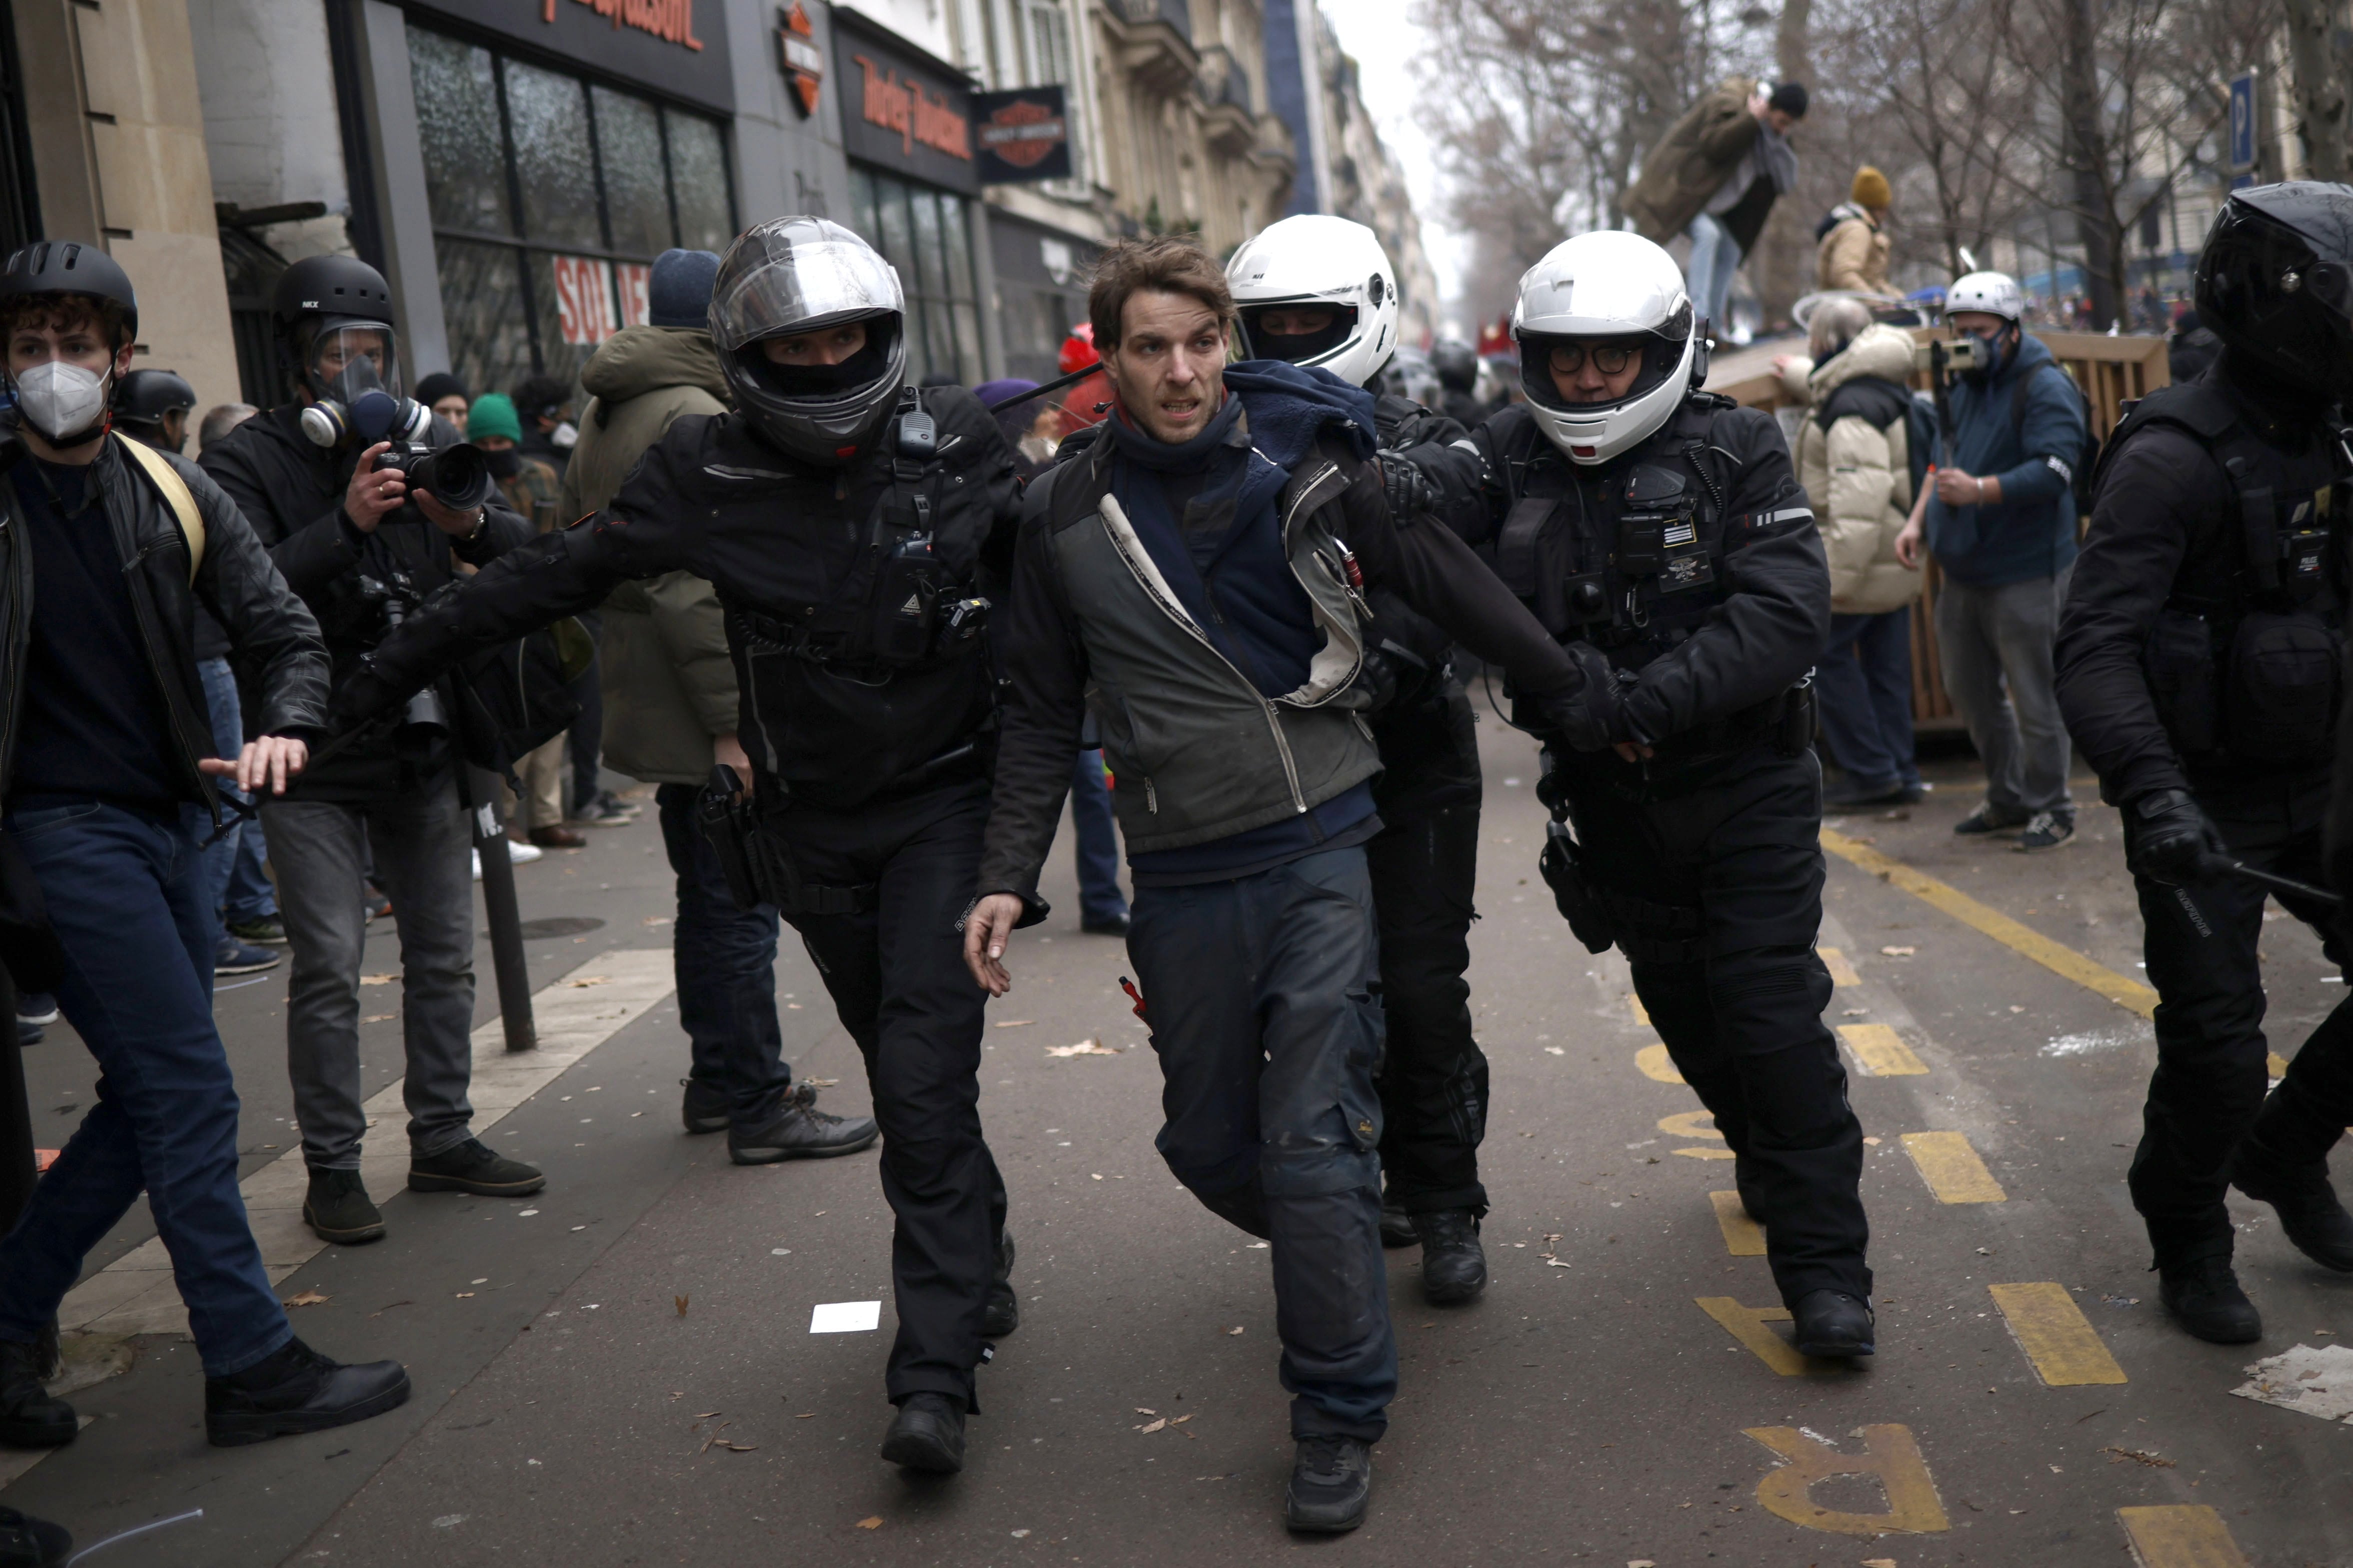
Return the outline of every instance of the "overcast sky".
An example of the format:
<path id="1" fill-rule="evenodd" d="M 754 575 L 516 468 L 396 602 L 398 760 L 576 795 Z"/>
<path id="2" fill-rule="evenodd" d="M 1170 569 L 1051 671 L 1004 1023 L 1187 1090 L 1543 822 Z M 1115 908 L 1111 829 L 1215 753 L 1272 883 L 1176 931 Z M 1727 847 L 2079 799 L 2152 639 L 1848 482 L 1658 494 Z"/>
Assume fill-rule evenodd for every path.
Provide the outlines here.
<path id="1" fill-rule="evenodd" d="M 1444 295 L 1455 292 L 1462 259 L 1461 250 L 1438 214 L 1437 180 L 1431 147 L 1418 121 L 1419 86 L 1414 64 L 1428 52 L 1423 34 L 1409 18 L 1409 0 L 1327 0 L 1324 9 L 1345 51 L 1358 61 L 1366 106 L 1387 144 L 1396 153 L 1404 169 L 1422 226 L 1424 243 Z"/>

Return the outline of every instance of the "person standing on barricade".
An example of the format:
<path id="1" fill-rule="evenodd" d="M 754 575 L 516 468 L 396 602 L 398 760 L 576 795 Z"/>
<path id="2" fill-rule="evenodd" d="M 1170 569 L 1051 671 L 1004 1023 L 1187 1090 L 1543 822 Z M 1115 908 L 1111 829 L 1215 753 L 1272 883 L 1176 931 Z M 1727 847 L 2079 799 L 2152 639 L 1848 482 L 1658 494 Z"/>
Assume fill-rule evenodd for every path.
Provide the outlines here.
<path id="1" fill-rule="evenodd" d="M 2163 1305 L 2193 1337 L 2226 1344 L 2259 1339 L 2261 1314 L 2236 1280 L 2228 1185 L 2274 1206 L 2289 1241 L 2323 1267 L 2353 1273 L 2353 1221 L 2332 1191 L 2326 1158 L 2353 1116 L 2353 1001 L 2341 1002 L 2311 1034 L 2267 1099 L 2264 985 L 2257 952 L 2268 888 L 2259 873 L 2290 879 L 2269 890 L 2320 934 L 2327 959 L 2347 973 L 2341 906 L 2293 885 L 2320 877 L 2345 653 L 2348 584 L 2344 530 L 2353 473 L 2343 410 L 2353 391 L 2353 186 L 2301 181 L 2234 192 L 2211 228 L 2196 268 L 2197 310 L 2223 348 L 2193 382 L 2160 389 L 2128 408 L 2100 464 L 2091 521 L 2057 634 L 2057 696 L 2074 738 L 2123 819 L 2126 860 L 2137 889 L 2158 1054 L 2128 1185 L 2149 1234 Z"/>
<path id="2" fill-rule="evenodd" d="M 1012 542 L 1013 461 L 993 418 L 967 391 L 907 386 L 904 300 L 897 274 L 860 237 L 823 218 L 792 216 L 758 225 L 722 258 L 708 316 L 734 412 L 675 419 L 604 510 L 515 553 L 370 655 L 338 698 L 339 720 L 383 712 L 454 660 L 597 603 L 623 582 L 689 571 L 717 589 L 742 694 L 740 739 L 751 776 L 726 768 L 700 806 L 741 905 L 772 904 L 798 930 L 865 1061 L 883 1142 L 881 1181 L 896 1218 L 892 1265 L 899 1320 L 885 1389 L 898 1411 L 881 1448 L 885 1460 L 923 1471 L 960 1470 L 983 1345 L 1018 1324 L 1003 1183 L 981 1131 L 976 1079 L 985 1001 L 958 962 L 958 926 L 972 900 L 988 798 L 995 685 L 983 632 Z M 866 1140 L 836 1136 L 831 1152 L 847 1152 Z"/>

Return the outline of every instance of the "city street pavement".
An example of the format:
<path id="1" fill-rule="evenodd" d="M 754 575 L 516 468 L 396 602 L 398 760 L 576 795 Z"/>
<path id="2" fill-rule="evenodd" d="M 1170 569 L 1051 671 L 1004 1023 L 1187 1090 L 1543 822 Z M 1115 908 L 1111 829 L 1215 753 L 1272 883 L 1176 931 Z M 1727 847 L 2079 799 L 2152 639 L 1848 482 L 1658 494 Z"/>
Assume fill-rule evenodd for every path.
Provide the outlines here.
<path id="1" fill-rule="evenodd" d="M 981 1373 L 967 1471 L 952 1480 L 911 1479 L 877 1461 L 891 1312 L 888 1221 L 872 1156 L 745 1169 L 677 1121 L 686 1050 L 669 999 L 654 1000 L 504 1117 L 490 1141 L 547 1167 L 547 1190 L 522 1203 L 417 1196 L 383 1188 L 389 1238 L 317 1253 L 280 1284 L 301 1334 L 340 1356 L 400 1356 L 417 1385 L 408 1407 L 363 1426 L 237 1450 L 205 1447 L 194 1352 L 169 1335 L 140 1335 L 130 1369 L 72 1396 L 90 1424 L 76 1444 L 22 1472 L 0 1500 L 68 1523 L 84 1542 L 200 1507 L 206 1513 L 90 1559 L 164 1566 L 453 1564 L 1260 1563 L 1303 1552 L 1380 1564 L 2088 1564 L 2289 1568 L 2353 1562 L 2353 1521 L 2334 1499 L 2353 1435 L 2327 1419 L 2232 1395 L 2258 1359 L 2353 1335 L 2352 1286 L 2295 1254 L 2267 1210 L 2239 1204 L 2241 1274 L 2266 1316 L 2260 1345 L 2210 1347 L 2167 1324 L 2123 1182 L 2153 1050 L 2116 817 L 2084 783 L 2077 841 L 2040 858 L 1948 832 L 1977 798 L 1966 760 L 1931 768 L 1940 788 L 1923 806 L 1833 819 L 1824 932 L 1867 1153 L 1880 1354 L 1856 1370 L 1806 1364 L 1790 1352 L 1753 1230 L 1710 1195 L 1731 1189 L 1727 1154 L 1631 1005 L 1623 960 L 1577 945 L 1533 868 L 1543 833 L 1532 743 L 1492 721 L 1472 997 L 1494 1087 L 1484 1160 L 1492 1287 L 1468 1309 L 1424 1306 L 1412 1249 L 1388 1255 L 1403 1376 L 1366 1528 L 1341 1540 L 1293 1542 L 1281 1525 L 1289 1447 L 1264 1252 L 1179 1190 L 1154 1152 L 1158 1073 L 1117 981 L 1129 970 L 1118 942 L 1079 933 L 1065 842 L 1043 884 L 1058 912 L 1015 942 L 1013 993 L 989 1008 L 982 1110 L 1010 1193 L 1023 1321 Z M 519 872 L 524 916 L 603 922 L 531 942 L 534 983 L 552 1002 L 668 944 L 669 879 L 650 817 Z M 220 996 L 257 1172 L 287 1145 L 282 972 Z M 844 1113 L 869 1104 L 857 1058 L 797 943 L 778 964 L 789 1058 Z M 2312 934 L 2281 915 L 2264 931 L 2274 1049 L 2287 1055 L 2342 994 Z M 61 1026 L 29 1054 L 37 1120 L 62 1136 L 90 1093 L 87 1057 Z M 811 1334 L 814 1307 L 880 1300 L 876 1331 Z M 396 1022 L 367 1025 L 372 1092 L 399 1074 Z M 141 1211 L 92 1266 L 127 1255 L 151 1233 Z M 368 972 L 396 967 L 380 921 Z M 396 1110 L 372 1147 L 398 1152 Z"/>

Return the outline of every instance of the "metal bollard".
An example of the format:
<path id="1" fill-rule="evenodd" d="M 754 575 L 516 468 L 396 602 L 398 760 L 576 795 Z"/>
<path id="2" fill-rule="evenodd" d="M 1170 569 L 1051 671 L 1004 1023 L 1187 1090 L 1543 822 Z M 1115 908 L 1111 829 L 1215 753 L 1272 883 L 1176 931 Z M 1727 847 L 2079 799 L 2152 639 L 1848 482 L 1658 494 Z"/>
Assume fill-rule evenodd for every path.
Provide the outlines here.
<path id="1" fill-rule="evenodd" d="M 537 1043 L 512 864 L 498 816 L 499 782 L 490 771 L 468 767 L 464 771 L 474 847 L 480 857 L 483 892 L 507 1051 L 511 1053 L 535 1050 Z"/>

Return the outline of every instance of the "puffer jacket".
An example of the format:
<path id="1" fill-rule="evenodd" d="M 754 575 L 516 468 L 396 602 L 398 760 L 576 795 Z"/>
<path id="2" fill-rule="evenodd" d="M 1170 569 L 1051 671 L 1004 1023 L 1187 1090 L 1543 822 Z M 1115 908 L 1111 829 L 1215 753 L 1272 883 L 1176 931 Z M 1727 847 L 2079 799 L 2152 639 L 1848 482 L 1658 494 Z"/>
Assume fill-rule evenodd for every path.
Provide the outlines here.
<path id="1" fill-rule="evenodd" d="M 1643 158 L 1639 176 L 1620 198 L 1620 206 L 1643 237 L 1661 243 L 1685 230 L 1737 169 L 1759 134 L 1760 123 L 1747 110 L 1757 83 L 1749 78 L 1731 78 L 1694 103 Z"/>
<path id="2" fill-rule="evenodd" d="M 1834 614 L 1879 614 L 1903 607 L 1921 594 L 1922 574 L 1899 564 L 1894 545 L 1909 515 L 1913 498 L 1906 416 L 1911 398 L 1906 384 L 1913 365 L 1913 339 L 1899 328 L 1876 323 L 1861 331 L 1843 351 L 1814 367 L 1808 378 L 1809 410 L 1799 429 L 1798 472 L 1814 510 L 1829 561 Z"/>
<path id="3" fill-rule="evenodd" d="M 1823 237 L 1817 247 L 1817 289 L 1823 290 L 1847 290 L 1892 297 L 1896 292 L 1888 276 L 1890 240 L 1883 227 L 1873 221 L 1867 210 L 1850 202 L 1834 210 L 1840 220 Z"/>
<path id="4" fill-rule="evenodd" d="M 602 744 L 606 764 L 647 783 L 700 784 L 710 776 L 713 737 L 736 732 L 740 705 L 718 595 L 708 581 L 681 571 L 617 587 L 601 608 L 599 669 L 604 709 Z M 707 331 L 632 325 L 598 347 L 583 370 L 582 384 L 591 395 L 564 480 L 562 516 L 565 522 L 605 507 L 642 456 L 681 416 L 724 413 L 727 385 Z"/>
<path id="5" fill-rule="evenodd" d="M 226 630 L 233 658 L 246 680 L 247 730 L 254 735 L 293 735 L 316 742 L 326 731 L 329 659 L 314 616 L 290 588 L 237 504 L 196 464 L 170 452 L 161 456 L 186 485 L 205 525 L 206 549 L 191 581 L 187 539 L 162 491 L 118 449 L 110 437 L 95 459 L 93 478 L 126 573 L 133 610 L 174 729 L 172 753 L 187 796 L 220 814 L 213 781 L 196 764 L 216 752 L 213 731 L 197 667 L 195 624 L 199 605 Z M 13 764 L 30 629 L 33 564 L 9 472 L 26 454 L 14 435 L 0 439 L 0 782 Z"/>

